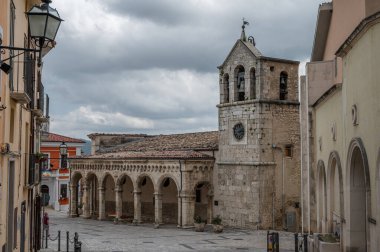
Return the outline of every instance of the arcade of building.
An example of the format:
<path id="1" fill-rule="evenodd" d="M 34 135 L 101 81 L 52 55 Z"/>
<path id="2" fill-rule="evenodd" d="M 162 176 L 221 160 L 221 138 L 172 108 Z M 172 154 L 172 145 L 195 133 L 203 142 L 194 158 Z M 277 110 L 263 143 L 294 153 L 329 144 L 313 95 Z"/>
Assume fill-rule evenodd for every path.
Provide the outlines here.
<path id="1" fill-rule="evenodd" d="M 108 141 L 121 140 L 128 143 L 111 152 L 101 152 L 94 156 L 73 160 L 71 167 L 73 171 L 71 177 L 71 206 L 70 213 L 72 217 L 80 215 L 85 218 L 96 218 L 100 220 L 111 219 L 124 220 L 135 223 L 152 222 L 156 224 L 171 223 L 183 227 L 193 225 L 193 215 L 199 215 L 209 223 L 212 217 L 213 190 L 211 186 L 214 161 L 212 154 L 217 148 L 217 132 L 203 132 L 165 136 L 127 135 L 116 135 L 94 134 L 90 135 L 94 142 L 101 142 L 101 146 L 96 146 L 97 150 Z M 161 150 L 163 145 L 168 146 L 165 151 Z"/>

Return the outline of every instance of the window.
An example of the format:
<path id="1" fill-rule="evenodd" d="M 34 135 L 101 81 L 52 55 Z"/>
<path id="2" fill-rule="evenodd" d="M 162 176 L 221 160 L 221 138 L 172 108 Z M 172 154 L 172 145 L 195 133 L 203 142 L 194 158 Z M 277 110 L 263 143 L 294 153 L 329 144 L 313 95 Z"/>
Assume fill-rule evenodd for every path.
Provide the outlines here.
<path id="1" fill-rule="evenodd" d="M 236 80 L 235 100 L 240 101 L 244 101 L 245 99 L 245 71 L 244 67 L 240 66 L 238 66 L 235 71 L 236 76 L 235 80 Z"/>
<path id="2" fill-rule="evenodd" d="M 256 99 L 256 81 L 255 68 L 252 68 L 250 72 L 250 99 Z"/>
<path id="3" fill-rule="evenodd" d="M 283 72 L 281 72 L 280 77 L 280 100 L 286 100 L 287 98 L 287 87 L 288 77 L 287 73 Z"/>
<path id="4" fill-rule="evenodd" d="M 224 95 L 224 103 L 228 103 L 229 101 L 229 92 L 230 94 L 229 85 L 229 75 L 227 74 L 225 74 L 223 79 Z"/>
<path id="5" fill-rule="evenodd" d="M 67 184 L 61 184 L 60 187 L 60 198 L 67 198 Z"/>
<path id="6" fill-rule="evenodd" d="M 288 157 L 292 157 L 292 153 L 293 155 L 292 150 L 292 145 L 286 145 L 285 148 L 285 156 Z"/>
<path id="7" fill-rule="evenodd" d="M 196 189 L 196 203 L 201 203 L 201 189 Z"/>

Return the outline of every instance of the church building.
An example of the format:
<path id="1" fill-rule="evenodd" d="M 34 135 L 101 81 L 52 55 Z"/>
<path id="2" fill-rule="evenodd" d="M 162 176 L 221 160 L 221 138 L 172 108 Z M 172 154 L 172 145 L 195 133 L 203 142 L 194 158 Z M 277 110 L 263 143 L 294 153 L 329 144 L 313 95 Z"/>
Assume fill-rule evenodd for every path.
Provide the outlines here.
<path id="1" fill-rule="evenodd" d="M 295 231 L 301 226 L 300 189 L 300 139 L 298 81 L 298 61 L 266 57 L 255 47 L 254 37 L 246 38 L 244 21 L 241 35 L 224 61 L 219 67 L 220 102 L 217 106 L 219 119 L 218 131 L 165 135 L 121 134 L 96 133 L 88 135 L 92 141 L 92 155 L 70 160 L 71 176 L 70 190 L 71 194 L 70 216 L 81 216 L 85 218 L 112 219 L 130 221 L 135 223 L 148 222 L 158 224 L 171 223 L 183 227 L 193 226 L 196 215 L 210 223 L 213 217 L 220 215 L 223 224 L 228 226 L 261 229 L 273 229 Z"/>

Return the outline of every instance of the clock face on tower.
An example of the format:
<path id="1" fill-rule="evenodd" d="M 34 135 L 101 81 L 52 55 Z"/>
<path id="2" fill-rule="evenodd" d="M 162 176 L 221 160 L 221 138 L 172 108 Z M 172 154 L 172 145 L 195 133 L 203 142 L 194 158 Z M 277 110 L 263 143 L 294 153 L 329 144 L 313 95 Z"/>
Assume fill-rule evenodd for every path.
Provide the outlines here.
<path id="1" fill-rule="evenodd" d="M 238 123 L 233 127 L 233 131 L 234 137 L 238 140 L 239 140 L 243 139 L 245 132 L 244 127 L 242 123 Z"/>

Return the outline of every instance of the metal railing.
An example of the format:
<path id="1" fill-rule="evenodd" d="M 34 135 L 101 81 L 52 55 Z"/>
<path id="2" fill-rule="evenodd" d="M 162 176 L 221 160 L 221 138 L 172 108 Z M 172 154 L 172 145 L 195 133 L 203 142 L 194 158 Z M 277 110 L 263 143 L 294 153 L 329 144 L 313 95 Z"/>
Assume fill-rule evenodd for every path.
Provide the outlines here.
<path id="1" fill-rule="evenodd" d="M 49 241 L 53 242 L 57 241 L 57 251 L 68 251 L 66 252 L 72 251 L 77 252 L 81 252 L 82 241 L 79 241 L 79 236 L 77 232 L 75 232 L 73 237 L 71 240 L 69 231 L 66 231 L 66 247 L 65 245 L 66 250 L 61 250 L 62 248 L 61 243 L 62 245 L 62 240 L 61 231 L 59 230 L 57 235 L 54 237 L 50 235 L 49 234 L 49 230 L 45 229 L 42 236 L 42 244 L 41 248 L 44 249 L 51 248 L 50 244 L 49 246 Z M 56 244 L 55 242 L 54 245 Z"/>

